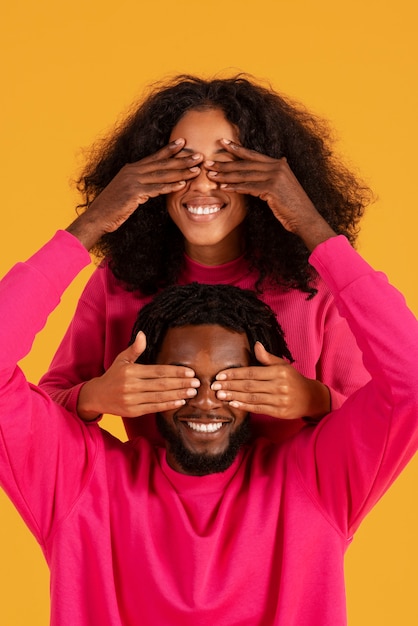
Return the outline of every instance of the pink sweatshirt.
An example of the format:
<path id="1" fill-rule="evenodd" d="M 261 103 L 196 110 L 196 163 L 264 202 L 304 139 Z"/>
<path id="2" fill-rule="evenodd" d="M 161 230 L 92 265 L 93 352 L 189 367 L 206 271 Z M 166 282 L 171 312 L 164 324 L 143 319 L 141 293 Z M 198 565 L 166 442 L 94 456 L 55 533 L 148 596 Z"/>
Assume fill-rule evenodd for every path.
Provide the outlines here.
<path id="1" fill-rule="evenodd" d="M 83 382 L 100 375 L 111 365 L 117 355 L 127 347 L 133 325 L 139 310 L 152 298 L 126 291 L 114 277 L 108 266 L 104 265 L 96 270 L 82 294 L 73 320 L 54 358 L 49 371 L 40 381 L 40 385 L 55 400 L 75 413 L 80 388 Z M 322 381 L 331 389 L 332 408 L 338 408 L 348 396 L 370 379 L 362 363 L 361 354 L 345 320 L 340 316 L 328 287 L 319 279 L 317 283 L 318 294 L 312 300 L 307 300 L 307 294 L 296 290 L 286 291 L 277 287 L 265 289 L 261 297 L 275 312 L 285 332 L 287 342 L 295 360 L 294 367 L 305 376 Z M 185 267 L 179 279 L 179 284 L 187 284 L 193 281 L 212 284 L 232 284 L 241 288 L 254 289 L 258 274 L 249 271 L 247 263 L 243 257 L 221 266 L 210 267 L 201 265 L 185 257 Z M 256 432 L 279 441 L 301 427 L 301 422 L 278 421 L 268 416 L 255 416 Z M 162 442 L 156 430 L 153 417 L 124 420 L 129 437 L 142 434 L 154 441 Z"/>
<path id="2" fill-rule="evenodd" d="M 406 465 L 418 448 L 418 325 L 401 296 L 380 273 L 374 272 L 341 237 L 331 239 L 317 247 L 310 259 L 332 291 L 342 314 L 346 316 L 361 348 L 372 380 L 314 428 L 307 426 L 280 446 L 261 438 L 243 450 L 227 472 L 200 477 L 180 475 L 167 465 L 164 450 L 142 437 L 124 444 L 94 424 L 87 425 L 53 401 L 44 391 L 28 383 L 16 363 L 29 351 L 35 334 L 42 327 L 69 282 L 88 259 L 86 252 L 69 233 L 61 232 L 25 264 L 15 266 L 0 285 L 0 481 L 41 546 L 51 570 L 51 625 L 56 626 L 258 626 L 343 626 L 346 622 L 343 564 L 344 553 L 362 519 Z"/>

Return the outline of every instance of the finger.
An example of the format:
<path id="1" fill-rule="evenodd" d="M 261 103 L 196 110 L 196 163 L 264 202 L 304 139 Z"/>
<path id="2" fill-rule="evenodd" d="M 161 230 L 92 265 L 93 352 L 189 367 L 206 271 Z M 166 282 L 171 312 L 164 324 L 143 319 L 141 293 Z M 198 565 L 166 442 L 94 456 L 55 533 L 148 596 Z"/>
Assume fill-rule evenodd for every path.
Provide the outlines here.
<path id="1" fill-rule="evenodd" d="M 265 168 L 255 169 L 253 163 L 242 162 L 239 167 L 227 167 L 225 163 L 216 166 L 217 170 L 215 172 L 215 166 L 207 172 L 208 177 L 214 180 L 218 183 L 224 182 L 227 183 L 237 183 L 251 181 L 264 183 L 263 188 L 265 188 L 267 182 L 274 180 L 274 172 Z"/>
<path id="2" fill-rule="evenodd" d="M 189 367 L 185 367 L 182 365 L 144 365 L 141 363 L 130 363 L 128 368 L 123 372 L 127 383 L 133 385 L 137 389 L 149 389 L 151 384 L 156 389 L 176 389 L 181 386 L 184 387 L 200 387 L 200 381 L 195 376 L 194 370 Z"/>
<path id="3" fill-rule="evenodd" d="M 180 161 L 180 159 L 173 159 L 170 163 L 162 162 L 156 162 L 151 166 L 149 165 L 145 166 L 139 163 L 129 164 L 125 165 L 126 175 L 126 180 L 133 185 L 137 185 L 142 187 L 149 184 L 168 183 L 173 183 L 188 178 L 192 178 L 198 175 L 201 170 L 199 166 L 189 159 L 185 161 Z"/>
<path id="4" fill-rule="evenodd" d="M 195 397 L 197 393 L 196 388 L 188 387 L 158 390 L 156 389 L 152 389 L 148 387 L 146 391 L 136 392 L 125 394 L 124 399 L 124 403 L 128 406 L 132 407 L 139 406 L 144 404 L 169 402 L 180 399 L 189 399 Z"/>
<path id="5" fill-rule="evenodd" d="M 274 370 L 270 367 L 255 366 L 234 368 L 223 370 L 216 375 L 216 382 L 212 384 L 212 389 L 225 387 L 225 381 L 231 381 L 235 380 L 248 381 L 254 380 L 258 381 L 263 380 L 273 380 L 277 377 L 282 366 L 288 367 L 289 365 L 285 360 L 275 356 L 276 355 L 270 355 L 274 361 L 271 365 L 279 366 Z M 221 387 L 217 387 L 218 380 L 221 384 Z"/>
<path id="6" fill-rule="evenodd" d="M 252 149 L 246 148 L 240 144 L 226 138 L 220 140 L 222 144 L 226 151 L 241 159 L 251 160 L 263 162 L 273 162 L 278 160 L 276 158 L 270 157 Z"/>
<path id="7" fill-rule="evenodd" d="M 200 385 L 200 381 L 195 378 L 151 378 L 137 377 L 134 372 L 134 376 L 128 378 L 124 383 L 123 387 L 125 399 L 129 398 L 131 402 L 139 402 L 140 394 L 153 393 L 164 393 L 171 394 L 179 392 L 182 394 L 178 397 L 193 397 L 195 393 L 188 394 L 183 390 L 197 389 Z"/>
<path id="8" fill-rule="evenodd" d="M 181 157 L 157 160 L 150 162 L 139 161 L 135 163 L 130 164 L 135 174 L 137 173 L 143 177 L 149 176 L 151 177 L 160 176 L 172 170 L 175 172 L 179 172 L 191 170 L 202 164 L 203 160 L 203 155 L 200 153 L 194 153 L 194 154 Z"/>
<path id="9" fill-rule="evenodd" d="M 283 417 L 286 415 L 282 411 L 272 404 L 254 403 L 245 402 L 243 401 L 233 400 L 228 403 L 231 407 L 252 413 L 259 414 L 268 415 L 272 417 Z"/>
<path id="10" fill-rule="evenodd" d="M 234 401 L 250 404 L 273 404 L 268 398 L 275 397 L 273 394 L 261 392 L 260 390 L 251 393 L 237 390 L 231 391 L 221 390 L 216 393 L 216 397 L 220 400 L 229 402 Z"/>
<path id="11" fill-rule="evenodd" d="M 143 158 L 135 163 L 148 167 L 155 167 L 155 164 L 160 163 L 169 166 L 177 161 L 183 161 L 188 167 L 198 162 L 203 161 L 203 155 L 200 153 L 190 153 L 190 151 L 183 157 L 178 156 L 180 152 L 184 149 L 185 141 L 184 139 L 179 139 L 165 146 L 153 154 Z"/>
<path id="12" fill-rule="evenodd" d="M 263 174 L 266 176 L 272 176 L 276 173 L 279 166 L 278 161 L 268 162 L 264 162 L 248 160 L 218 161 L 209 160 L 203 161 L 202 165 L 213 175 L 220 172 L 224 173 L 233 172 L 254 172 L 254 175 L 259 175 Z"/>
<path id="13" fill-rule="evenodd" d="M 268 352 L 260 341 L 257 341 L 254 346 L 254 352 L 257 359 L 262 365 L 282 365 L 286 366 L 290 363 L 284 359 L 272 354 Z"/>
<path id="14" fill-rule="evenodd" d="M 151 162 L 153 161 L 171 157 L 175 155 L 183 149 L 186 142 L 184 138 L 178 138 L 163 147 L 153 154 L 143 158 L 141 162 Z"/>
<path id="15" fill-rule="evenodd" d="M 193 380 L 193 386 L 200 386 L 200 381 L 195 376 L 194 370 L 188 367 L 173 365 L 153 365 L 137 365 L 134 367 L 138 368 L 135 373 L 138 378 L 150 381 L 153 379 L 161 381 L 161 385 L 170 385 L 169 389 L 174 387 L 179 381 L 185 381 L 190 386 L 192 378 Z"/>
<path id="16" fill-rule="evenodd" d="M 158 413 L 166 411 L 170 411 L 175 410 L 186 404 L 186 400 L 182 399 L 158 403 L 148 403 L 142 404 L 135 406 L 124 412 L 123 418 L 132 418 L 139 417 L 144 415 Z"/>
<path id="17" fill-rule="evenodd" d="M 197 394 L 196 389 L 189 388 L 166 392 L 149 392 L 136 396 L 125 398 L 125 404 L 127 408 L 124 411 L 124 416 L 131 417 L 169 410 L 182 406 L 189 400 Z"/>
<path id="18" fill-rule="evenodd" d="M 138 358 L 144 351 L 146 347 L 146 339 L 145 334 L 141 331 L 139 331 L 136 336 L 134 342 L 125 350 L 118 355 L 117 360 L 126 362 L 130 363 L 134 363 Z"/>

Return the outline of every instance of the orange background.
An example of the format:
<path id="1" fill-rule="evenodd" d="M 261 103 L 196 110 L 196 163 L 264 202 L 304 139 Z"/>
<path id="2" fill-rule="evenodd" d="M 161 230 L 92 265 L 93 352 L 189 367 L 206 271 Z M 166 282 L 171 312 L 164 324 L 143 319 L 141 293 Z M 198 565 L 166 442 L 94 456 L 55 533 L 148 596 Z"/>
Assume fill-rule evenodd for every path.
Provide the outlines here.
<path id="1" fill-rule="evenodd" d="M 139 0 L 120 0 L 107 4 L 97 0 L 23 0 L 3 8 L 0 29 L 2 56 L 1 246 L 0 265 L 1 275 L 18 259 L 26 258 L 59 227 L 64 227 L 73 219 L 76 196 L 68 181 L 76 175 L 82 159 L 82 149 L 108 128 L 148 83 L 182 71 L 209 75 L 225 69 L 241 70 L 270 81 L 274 88 L 305 103 L 311 109 L 330 120 L 337 131 L 338 148 L 372 186 L 379 198 L 365 217 L 359 243 L 360 252 L 374 265 L 385 271 L 406 296 L 411 308 L 418 314 L 416 235 L 418 225 L 416 196 L 417 110 L 417 61 L 415 5 L 412 1 L 353 0 L 342 3 L 326 0 L 292 2 L 260 0 L 213 0 L 208 4 L 177 0 L 144 3 Z M 418 466 L 416 459 L 364 523 L 348 553 L 346 565 L 349 623 L 358 626 L 416 626 L 418 622 L 417 584 Z M 5 497 L 0 493 L 0 622 L 6 626 L 37 626 L 49 623 L 48 574 L 40 550 Z M 23 365 L 30 379 L 36 381 L 45 370 L 72 314 L 78 295 L 91 270 L 87 269 L 71 288 Z M 106 426 L 121 432 L 115 418 L 106 418 Z"/>

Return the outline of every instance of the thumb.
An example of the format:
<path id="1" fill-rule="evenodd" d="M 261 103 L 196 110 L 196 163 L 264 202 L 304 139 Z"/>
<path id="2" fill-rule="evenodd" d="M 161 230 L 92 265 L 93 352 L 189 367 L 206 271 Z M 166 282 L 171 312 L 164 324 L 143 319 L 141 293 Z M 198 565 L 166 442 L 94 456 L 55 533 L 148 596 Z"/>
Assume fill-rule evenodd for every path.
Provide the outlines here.
<path id="1" fill-rule="evenodd" d="M 254 348 L 254 352 L 257 359 L 262 365 L 274 365 L 282 363 L 287 365 L 287 361 L 268 352 L 260 341 L 256 341 Z"/>
<path id="2" fill-rule="evenodd" d="M 146 338 L 145 334 L 141 331 L 139 331 L 134 341 L 127 349 L 120 353 L 118 360 L 122 360 L 130 363 L 134 363 L 137 359 L 144 351 L 146 347 Z"/>

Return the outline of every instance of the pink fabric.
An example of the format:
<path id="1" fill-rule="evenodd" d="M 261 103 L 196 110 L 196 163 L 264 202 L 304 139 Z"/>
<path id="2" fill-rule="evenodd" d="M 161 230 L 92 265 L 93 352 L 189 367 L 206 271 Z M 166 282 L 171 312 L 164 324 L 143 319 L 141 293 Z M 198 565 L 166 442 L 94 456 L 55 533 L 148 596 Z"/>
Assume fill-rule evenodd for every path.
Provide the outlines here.
<path id="1" fill-rule="evenodd" d="M 152 299 L 125 290 L 112 274 L 108 266 L 104 265 L 96 270 L 82 294 L 73 320 L 55 356 L 48 372 L 40 381 L 40 386 L 56 400 L 75 413 L 80 387 L 84 382 L 102 374 L 111 364 L 117 355 L 127 347 L 134 322 L 141 307 Z M 286 291 L 278 288 L 266 288 L 261 297 L 275 312 L 285 332 L 287 342 L 295 361 L 294 365 L 304 376 L 321 380 L 331 389 L 332 408 L 338 408 L 348 396 L 370 379 L 363 365 L 360 352 L 345 320 L 339 315 L 332 294 L 320 278 L 317 283 L 318 293 L 312 300 L 307 300 L 307 295 L 297 290 Z M 186 257 L 184 270 L 179 280 L 179 284 L 187 284 L 193 281 L 212 284 L 232 284 L 242 288 L 254 289 L 258 274 L 249 271 L 247 263 L 242 257 L 224 265 L 211 267 L 201 265 Z M 303 421 L 284 421 L 265 416 L 254 416 L 255 432 L 278 441 L 299 429 Z M 146 436 L 154 442 L 161 442 L 155 427 L 153 416 L 124 420 L 129 437 L 140 435 Z"/>
<path id="2" fill-rule="evenodd" d="M 199 477 L 181 475 L 167 466 L 164 450 L 141 438 L 124 444 L 94 424 L 87 425 L 53 401 L 43 390 L 27 383 L 16 362 L 23 357 L 71 278 L 87 262 L 86 253 L 68 233 L 61 233 L 27 263 L 16 266 L 0 284 L 0 462 L 0 482 L 41 545 L 51 570 L 51 626 L 153 626 L 165 623 L 174 626 L 343 626 L 346 622 L 343 564 L 344 553 L 359 523 L 408 462 L 418 448 L 418 324 L 399 293 L 387 284 L 385 276 L 372 271 L 340 236 L 318 246 L 311 259 L 334 292 L 338 306 L 347 317 L 361 347 L 373 380 L 314 428 L 308 426 L 280 446 L 261 438 L 245 449 L 225 473 Z"/>

